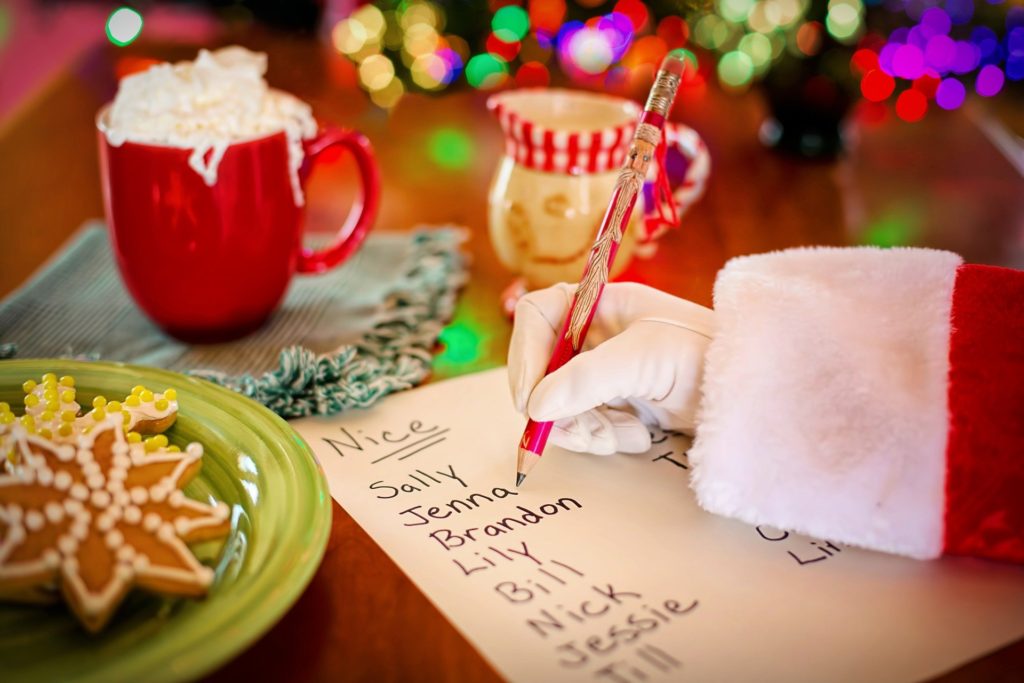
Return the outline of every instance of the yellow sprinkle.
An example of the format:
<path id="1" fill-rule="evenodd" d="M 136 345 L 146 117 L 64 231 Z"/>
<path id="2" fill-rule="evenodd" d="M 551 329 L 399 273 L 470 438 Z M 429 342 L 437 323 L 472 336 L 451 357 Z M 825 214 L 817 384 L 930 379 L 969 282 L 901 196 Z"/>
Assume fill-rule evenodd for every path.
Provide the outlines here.
<path id="1" fill-rule="evenodd" d="M 167 437 L 163 434 L 154 435 L 150 440 L 155 443 L 158 447 L 163 448 L 167 447 L 169 442 Z"/>
<path id="2" fill-rule="evenodd" d="M 103 420 L 107 417 L 106 412 L 102 407 L 93 410 L 92 414 L 94 421 L 98 422 Z"/>
<path id="3" fill-rule="evenodd" d="M 43 383 L 53 383 L 57 382 L 57 377 L 53 372 L 47 373 L 42 376 Z"/>
<path id="4" fill-rule="evenodd" d="M 71 388 L 75 386 L 75 381 L 73 377 L 68 375 L 60 377 L 59 384 L 65 387 Z"/>
<path id="5" fill-rule="evenodd" d="M 8 412 L 6 413 L 0 414 L 0 424 L 8 425 L 13 423 L 16 419 L 13 413 Z"/>
<path id="6" fill-rule="evenodd" d="M 24 401 L 26 407 L 34 407 L 39 404 L 39 399 L 38 395 L 34 394 L 26 394 Z"/>
<path id="7" fill-rule="evenodd" d="M 0 413 L 10 412 L 10 405 L 6 402 L 0 402 Z"/>
<path id="8" fill-rule="evenodd" d="M 153 392 L 148 390 L 144 390 L 138 394 L 141 401 L 148 403 L 154 401 L 154 396 Z"/>
<path id="9" fill-rule="evenodd" d="M 36 426 L 33 416 L 29 415 L 25 415 L 20 418 L 21 423 L 30 433 L 34 434 Z"/>
<path id="10" fill-rule="evenodd" d="M 125 399 L 124 404 L 130 407 L 137 407 L 141 405 L 138 395 L 130 395 Z"/>
<path id="11" fill-rule="evenodd" d="M 154 452 L 158 448 L 153 439 L 153 438 L 144 440 L 144 448 L 146 452 Z"/>
<path id="12" fill-rule="evenodd" d="M 124 412 L 123 414 L 122 412 L 123 418 L 123 424 L 126 426 L 130 424 L 132 417 L 130 413 L 126 412 Z"/>
<path id="13" fill-rule="evenodd" d="M 51 439 L 53 435 L 51 430 L 47 428 L 44 428 L 39 431 L 40 436 L 47 439 Z"/>
<path id="14" fill-rule="evenodd" d="M 158 411 L 162 411 L 166 410 L 169 406 L 169 401 L 163 398 L 155 401 L 155 407 Z"/>
<path id="15" fill-rule="evenodd" d="M 145 391 L 145 387 L 142 385 L 137 385 L 132 388 L 131 393 L 133 395 L 137 395 Z"/>
<path id="16" fill-rule="evenodd" d="M 54 389 L 47 389 L 42 393 L 42 398 L 46 401 L 56 401 L 58 398 L 58 392 Z"/>
<path id="17" fill-rule="evenodd" d="M 177 396 L 175 389 L 167 389 L 163 395 L 167 400 L 172 401 L 176 400 Z"/>
<path id="18" fill-rule="evenodd" d="M 33 380 L 28 380 L 23 383 L 22 387 L 23 391 L 27 394 L 33 391 L 37 387 L 37 383 Z"/>
<path id="19" fill-rule="evenodd" d="M 60 399 L 63 402 L 67 403 L 71 403 L 75 400 L 76 392 L 73 390 L 66 390 L 61 392 Z"/>
<path id="20" fill-rule="evenodd" d="M 66 437 L 71 435 L 73 431 L 72 425 L 67 423 L 62 423 L 58 429 L 58 433 L 62 436 Z"/>
<path id="21" fill-rule="evenodd" d="M 72 422 L 76 419 L 76 415 L 75 411 L 71 410 L 65 410 L 61 412 L 61 420 L 64 422 Z"/>
<path id="22" fill-rule="evenodd" d="M 49 410 L 45 410 L 39 415 L 40 419 L 44 422 L 48 422 L 53 421 L 55 415 L 53 411 Z"/>
<path id="23" fill-rule="evenodd" d="M 60 405 L 56 400 L 46 402 L 46 410 L 47 410 L 55 414 L 60 411 Z"/>
<path id="24" fill-rule="evenodd" d="M 181 448 L 176 445 L 170 445 L 167 450 L 170 452 L 172 452 L 176 453 L 181 452 Z"/>
<path id="25" fill-rule="evenodd" d="M 93 407 L 98 409 L 104 407 L 107 403 L 107 399 L 102 396 L 98 396 L 94 398 L 92 403 Z"/>
<path id="26" fill-rule="evenodd" d="M 142 443 L 142 437 L 140 433 L 132 431 L 127 434 L 126 438 L 129 443 Z"/>
<path id="27" fill-rule="evenodd" d="M 110 401 L 106 406 L 107 412 L 120 412 L 122 409 L 122 405 L 119 401 Z"/>

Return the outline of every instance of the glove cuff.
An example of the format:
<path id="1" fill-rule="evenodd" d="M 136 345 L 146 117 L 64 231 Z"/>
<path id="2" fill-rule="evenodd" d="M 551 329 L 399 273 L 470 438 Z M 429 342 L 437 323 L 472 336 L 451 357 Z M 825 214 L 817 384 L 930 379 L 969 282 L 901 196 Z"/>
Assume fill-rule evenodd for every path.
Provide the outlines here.
<path id="1" fill-rule="evenodd" d="M 1024 274 L 1003 269 L 964 265 L 956 254 L 922 249 L 795 249 L 733 260 L 720 272 L 715 288 L 717 332 L 708 352 L 696 441 L 690 455 L 693 487 L 702 506 L 712 512 L 858 546 L 924 558 L 955 552 L 1024 562 L 1024 496 L 1024 379 Z"/>

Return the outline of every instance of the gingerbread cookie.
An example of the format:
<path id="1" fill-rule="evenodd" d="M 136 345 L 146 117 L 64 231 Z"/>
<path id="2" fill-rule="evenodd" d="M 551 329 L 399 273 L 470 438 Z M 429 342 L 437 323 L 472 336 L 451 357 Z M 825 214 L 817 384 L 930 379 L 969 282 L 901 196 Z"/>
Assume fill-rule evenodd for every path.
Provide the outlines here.
<path id="1" fill-rule="evenodd" d="M 10 421 L 0 412 L 0 425 L 15 457 L 8 457 L 8 473 L 0 475 L 0 595 L 41 596 L 56 585 L 86 629 L 95 632 L 102 628 L 133 585 L 168 595 L 204 596 L 213 579 L 213 571 L 197 561 L 185 543 L 226 536 L 230 528 L 228 509 L 222 502 L 212 506 L 187 498 L 180 489 L 200 471 L 202 446 L 193 442 L 182 453 L 161 434 L 144 441 L 139 433 L 124 430 L 133 421 L 98 405 L 105 414 L 82 425 L 75 437 L 47 438 L 19 420 Z M 138 423 L 158 424 L 167 417 L 165 407 L 156 409 L 156 396 L 140 398 Z"/>

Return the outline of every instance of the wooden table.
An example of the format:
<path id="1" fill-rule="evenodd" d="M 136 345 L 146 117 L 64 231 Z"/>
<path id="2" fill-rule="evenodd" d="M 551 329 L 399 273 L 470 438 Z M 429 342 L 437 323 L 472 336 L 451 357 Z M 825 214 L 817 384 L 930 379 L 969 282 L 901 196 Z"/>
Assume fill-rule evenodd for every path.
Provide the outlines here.
<path id="1" fill-rule="evenodd" d="M 674 116 L 701 131 L 710 147 L 715 170 L 706 197 L 686 218 L 684 229 L 665 238 L 656 256 L 631 268 L 635 277 L 663 289 L 708 305 L 715 272 L 732 256 L 800 245 L 846 245 L 882 240 L 954 249 L 972 261 L 1022 267 L 1024 257 L 1024 182 L 978 127 L 991 115 L 985 110 L 934 113 L 915 126 L 894 121 L 857 128 L 851 152 L 840 161 L 811 163 L 774 154 L 758 144 L 757 129 L 766 112 L 757 92 L 735 98 L 710 89 L 700 98 L 686 98 Z M 500 133 L 484 110 L 484 94 L 463 91 L 440 97 L 409 96 L 390 114 L 375 109 L 354 85 L 350 68 L 315 41 L 251 29 L 233 39 L 270 54 L 270 82 L 310 102 L 319 117 L 363 130 L 375 146 L 385 180 L 379 228 L 404 229 L 420 223 L 455 222 L 471 228 L 472 279 L 461 296 L 456 321 L 472 331 L 476 346 L 468 361 L 441 356 L 434 376 L 443 378 L 503 364 L 511 327 L 498 306 L 498 294 L 511 277 L 496 260 L 486 232 L 485 192 L 501 149 Z M 209 680 L 378 681 L 497 680 L 497 674 L 336 503 L 329 545 L 323 563 L 306 592 L 278 625 Z M 8 246 L 0 251 L 0 294 L 9 293 L 56 251 L 84 220 L 102 215 L 93 118 L 97 109 L 114 95 L 116 71 L 127 56 L 191 57 L 194 49 L 139 44 L 123 51 L 105 47 L 86 55 L 0 130 L 0 231 Z M 346 210 L 354 175 L 341 165 L 316 172 L 309 191 L 310 223 L 315 230 L 329 230 Z M 947 682 L 1024 680 L 1023 641 L 939 679 Z M 463 168 L 441 168 L 428 154 L 430 137 L 443 128 L 458 131 L 470 142 L 470 158 Z M 1009 106 L 1011 124 L 1020 131 L 1020 110 Z"/>

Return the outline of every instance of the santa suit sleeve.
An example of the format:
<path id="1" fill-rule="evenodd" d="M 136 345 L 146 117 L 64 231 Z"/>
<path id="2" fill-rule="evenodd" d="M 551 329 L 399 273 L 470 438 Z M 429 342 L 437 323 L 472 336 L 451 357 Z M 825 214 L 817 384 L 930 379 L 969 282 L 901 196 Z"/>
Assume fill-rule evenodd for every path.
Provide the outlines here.
<path id="1" fill-rule="evenodd" d="M 734 259 L 718 275 L 713 296 L 718 330 L 708 352 L 696 440 L 689 456 L 693 469 L 691 484 L 701 505 L 711 512 L 852 545 L 923 558 L 957 553 L 1024 563 L 1024 272 L 963 263 L 956 254 L 924 249 L 818 248 L 793 250 Z"/>

